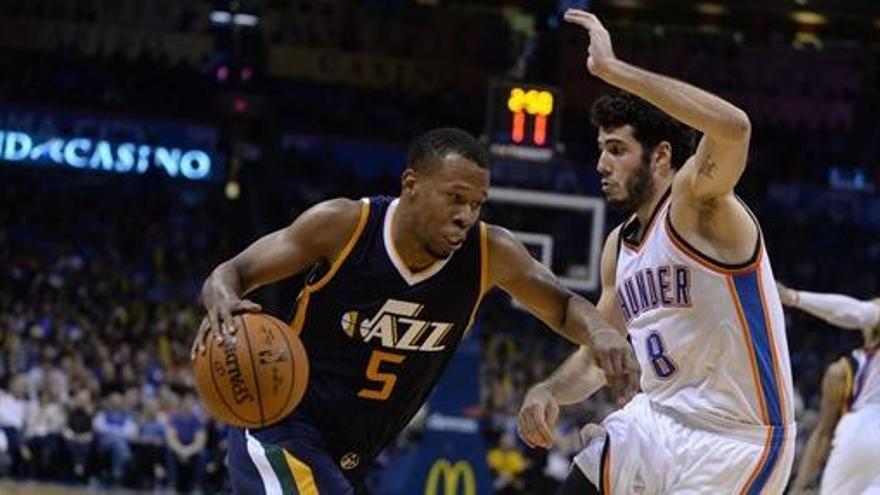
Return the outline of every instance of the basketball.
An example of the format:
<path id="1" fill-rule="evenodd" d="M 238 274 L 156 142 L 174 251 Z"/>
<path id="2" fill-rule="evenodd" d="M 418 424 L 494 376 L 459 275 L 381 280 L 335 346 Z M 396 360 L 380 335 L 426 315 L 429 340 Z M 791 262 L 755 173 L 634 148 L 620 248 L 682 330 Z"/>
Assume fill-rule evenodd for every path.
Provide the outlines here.
<path id="1" fill-rule="evenodd" d="M 206 351 L 195 356 L 193 364 L 196 386 L 208 412 L 217 419 L 234 426 L 249 428 L 265 427 L 282 419 L 292 412 L 302 399 L 308 382 L 309 364 L 305 350 L 298 336 L 281 320 L 263 313 L 245 313 L 234 317 L 236 332 L 230 337 L 220 342 L 211 334 L 206 341 Z"/>

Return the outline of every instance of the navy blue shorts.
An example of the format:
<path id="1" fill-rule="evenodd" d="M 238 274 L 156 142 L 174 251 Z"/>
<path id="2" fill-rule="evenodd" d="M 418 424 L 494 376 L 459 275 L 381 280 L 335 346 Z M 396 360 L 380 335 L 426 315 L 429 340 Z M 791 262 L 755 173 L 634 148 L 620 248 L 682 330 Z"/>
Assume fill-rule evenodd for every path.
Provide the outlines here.
<path id="1" fill-rule="evenodd" d="M 319 432 L 311 426 L 300 423 L 294 427 L 271 427 L 261 430 L 249 430 L 230 428 L 228 438 L 228 450 L 227 465 L 233 492 L 238 495 L 352 495 L 366 493 L 359 483 L 355 484 L 344 474 L 339 464 L 327 450 Z"/>

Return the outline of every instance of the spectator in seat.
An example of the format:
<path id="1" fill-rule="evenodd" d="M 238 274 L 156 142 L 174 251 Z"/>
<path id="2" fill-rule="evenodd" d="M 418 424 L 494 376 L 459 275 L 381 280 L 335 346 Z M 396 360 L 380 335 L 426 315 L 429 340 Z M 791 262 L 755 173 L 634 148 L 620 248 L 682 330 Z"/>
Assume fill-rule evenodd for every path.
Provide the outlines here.
<path id="1" fill-rule="evenodd" d="M 110 470 L 110 482 L 114 485 L 121 485 L 132 459 L 132 451 L 130 442 L 137 437 L 137 424 L 129 411 L 125 408 L 122 395 L 118 393 L 112 393 L 107 399 L 104 406 L 95 417 L 93 423 L 93 429 L 96 435 L 98 454 L 102 462 L 108 462 Z"/>
<path id="2" fill-rule="evenodd" d="M 166 431 L 166 440 L 168 447 L 167 461 L 168 475 L 172 488 L 200 492 L 202 488 L 202 481 L 206 459 L 205 449 L 207 441 L 207 434 L 205 421 L 196 411 L 195 395 L 191 390 L 184 393 L 177 411 L 171 414 Z"/>
<path id="3" fill-rule="evenodd" d="M 66 422 L 66 415 L 62 406 L 51 391 L 47 389 L 39 390 L 37 400 L 29 404 L 25 422 L 22 451 L 22 455 L 28 467 L 29 474 L 40 479 L 47 479 L 54 478 L 58 473 L 55 465 L 62 446 L 62 439 L 61 434 Z"/>
<path id="4" fill-rule="evenodd" d="M 10 474 L 19 478 L 23 473 L 23 461 L 21 455 L 21 440 L 27 413 L 27 376 L 23 374 L 18 374 L 11 380 L 8 392 L 0 389 L 0 427 L 6 438 Z"/>
<path id="5" fill-rule="evenodd" d="M 67 423 L 63 431 L 63 436 L 66 442 L 72 477 L 76 482 L 82 482 L 86 480 L 91 455 L 94 436 L 93 427 L 94 406 L 91 391 L 87 389 L 80 389 L 74 395 L 71 401 L 67 415 Z"/>

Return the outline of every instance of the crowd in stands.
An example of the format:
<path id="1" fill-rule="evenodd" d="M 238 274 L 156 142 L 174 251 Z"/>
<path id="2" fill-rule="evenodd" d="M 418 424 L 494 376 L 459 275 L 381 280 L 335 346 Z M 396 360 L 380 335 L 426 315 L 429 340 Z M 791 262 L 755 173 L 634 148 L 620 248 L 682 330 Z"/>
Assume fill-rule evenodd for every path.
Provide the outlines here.
<path id="1" fill-rule="evenodd" d="M 4 476 L 141 488 L 174 487 L 214 491 L 223 483 L 222 453 L 225 426 L 209 420 L 197 403 L 189 363 L 189 341 L 200 317 L 195 302 L 197 282 L 207 269 L 207 256 L 216 244 L 216 225 L 182 201 L 170 202 L 155 190 L 121 189 L 108 191 L 105 184 L 78 183 L 69 190 L 63 181 L 23 175 L 3 183 L 0 240 L 0 429 L 2 433 L 0 469 Z M 205 223 L 196 229 L 193 222 Z"/>

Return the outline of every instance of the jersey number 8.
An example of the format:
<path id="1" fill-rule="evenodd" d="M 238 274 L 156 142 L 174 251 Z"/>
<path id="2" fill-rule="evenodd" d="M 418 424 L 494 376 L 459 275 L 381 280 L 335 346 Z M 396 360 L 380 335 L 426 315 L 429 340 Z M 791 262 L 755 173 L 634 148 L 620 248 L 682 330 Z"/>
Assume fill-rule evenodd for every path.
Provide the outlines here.
<path id="1" fill-rule="evenodd" d="M 647 352 L 656 375 L 660 378 L 666 379 L 670 377 L 677 371 L 677 367 L 673 361 L 665 352 L 663 341 L 659 333 L 654 331 L 647 337 L 646 342 Z"/>

